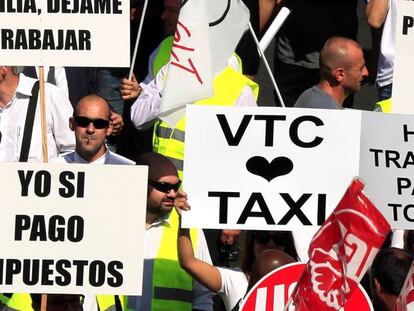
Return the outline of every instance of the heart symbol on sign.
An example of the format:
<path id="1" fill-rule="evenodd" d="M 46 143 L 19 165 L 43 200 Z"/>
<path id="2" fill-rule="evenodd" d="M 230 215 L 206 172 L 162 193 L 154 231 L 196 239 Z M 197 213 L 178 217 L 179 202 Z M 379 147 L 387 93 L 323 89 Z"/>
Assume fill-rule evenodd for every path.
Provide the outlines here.
<path id="1" fill-rule="evenodd" d="M 291 172 L 293 168 L 293 162 L 289 158 L 285 157 L 277 157 L 269 163 L 264 157 L 259 156 L 255 156 L 251 158 L 246 162 L 246 167 L 249 172 L 253 174 L 264 178 L 269 182 L 276 177 L 285 175 Z"/>

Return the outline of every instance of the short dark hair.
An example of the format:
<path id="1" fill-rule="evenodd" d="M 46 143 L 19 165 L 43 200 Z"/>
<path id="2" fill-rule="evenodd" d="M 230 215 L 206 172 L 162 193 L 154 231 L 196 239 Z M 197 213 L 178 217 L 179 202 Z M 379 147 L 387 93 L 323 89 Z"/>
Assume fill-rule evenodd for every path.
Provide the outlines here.
<path id="1" fill-rule="evenodd" d="M 241 270 L 246 274 L 250 274 L 253 263 L 256 258 L 254 252 L 254 243 L 255 235 L 256 231 L 251 230 L 247 232 L 244 242 L 244 246 L 242 250 L 240 265 Z M 300 260 L 296 250 L 293 237 L 292 232 L 288 231 L 278 231 L 279 235 L 283 236 L 280 240 L 285 247 L 285 253 L 289 255 L 296 260 Z"/>
<path id="2" fill-rule="evenodd" d="M 387 248 L 381 249 L 375 257 L 371 266 L 370 276 L 372 291 L 374 288 L 374 278 L 378 281 L 383 291 L 391 295 L 397 296 L 399 295 L 414 257 L 402 249 L 391 247 Z"/>

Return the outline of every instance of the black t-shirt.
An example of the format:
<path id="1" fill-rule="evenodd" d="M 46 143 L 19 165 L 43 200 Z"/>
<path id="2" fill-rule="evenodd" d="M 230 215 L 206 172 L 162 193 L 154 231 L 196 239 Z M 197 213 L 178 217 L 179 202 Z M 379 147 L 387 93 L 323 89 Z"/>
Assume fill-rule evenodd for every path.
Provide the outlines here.
<path id="1" fill-rule="evenodd" d="M 242 60 L 243 66 L 243 74 L 253 75 L 257 74 L 258 69 L 260 61 L 260 58 L 254 41 L 250 32 L 247 30 L 241 39 L 236 49 L 236 53 L 239 55 Z M 243 0 L 243 1 L 250 11 L 250 21 L 255 32 L 257 37 L 259 34 L 259 7 L 258 0 Z"/>
<path id="2" fill-rule="evenodd" d="M 312 53 L 319 53 L 325 42 L 332 36 L 341 36 L 356 39 L 358 26 L 357 9 L 358 0 L 287 0 L 284 5 L 291 9 L 291 13 L 282 27 L 279 33 L 276 51 L 277 58 L 283 61 L 287 59 L 297 62 L 306 58 Z M 318 61 L 314 59 L 310 61 Z"/>

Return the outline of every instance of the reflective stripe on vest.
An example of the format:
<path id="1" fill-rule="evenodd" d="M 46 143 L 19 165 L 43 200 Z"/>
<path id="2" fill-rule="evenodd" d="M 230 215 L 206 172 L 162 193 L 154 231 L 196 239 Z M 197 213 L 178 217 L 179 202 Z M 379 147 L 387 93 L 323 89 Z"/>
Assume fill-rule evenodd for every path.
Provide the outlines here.
<path id="1" fill-rule="evenodd" d="M 197 101 L 195 104 L 200 105 L 214 105 L 229 106 L 234 105 L 246 85 L 247 85 L 251 88 L 257 101 L 258 91 L 258 85 L 229 66 L 214 79 L 214 96 L 209 98 Z M 182 181 L 183 175 L 184 147 L 185 135 L 185 115 L 176 125 L 174 129 L 170 128 L 166 122 L 158 121 L 154 128 L 153 139 L 153 151 L 162 154 L 171 160 L 175 164 L 179 174 L 179 177 Z"/>
<path id="2" fill-rule="evenodd" d="M 389 99 L 383 100 L 379 102 L 376 103 L 375 106 L 376 109 L 380 109 L 380 111 L 386 113 L 390 113 L 392 108 L 392 100 L 390 97 Z"/>
<path id="3" fill-rule="evenodd" d="M 186 310 L 190 311 L 192 308 L 192 278 L 180 266 L 178 261 L 177 246 L 177 237 L 179 225 L 179 218 L 174 208 L 169 216 L 169 225 L 166 223 L 163 224 L 163 233 L 159 249 L 156 257 L 154 261 L 154 267 L 152 281 L 153 292 L 152 293 L 151 310 L 153 311 L 178 310 L 176 311 Z M 197 243 L 197 230 L 190 230 L 191 237 L 194 251 Z"/>
<path id="4" fill-rule="evenodd" d="M 157 127 L 156 134 L 159 138 L 174 139 L 183 142 L 185 141 L 185 132 L 178 129 L 177 128 L 173 130 L 173 129 L 166 127 Z"/>
<path id="5" fill-rule="evenodd" d="M 152 71 L 154 78 L 157 74 L 161 68 L 169 62 L 170 57 L 172 49 L 174 38 L 173 36 L 169 36 L 162 41 L 159 47 L 159 49 L 154 59 Z"/>
<path id="6" fill-rule="evenodd" d="M 21 311 L 25 309 L 18 309 L 10 308 L 10 307 L 6 305 L 0 310 L 3 311 Z M 34 309 L 30 309 L 28 310 L 32 310 Z"/>
<path id="7" fill-rule="evenodd" d="M 24 293 L 15 293 L 9 298 L 1 293 L 0 297 L 0 301 L 4 303 L 5 307 L 1 311 L 33 311 L 32 304 L 32 300 L 30 294 Z M 98 306 L 100 311 L 119 311 L 126 310 L 125 305 L 126 307 L 126 297 L 122 296 L 106 295 L 97 295 L 96 297 Z"/>

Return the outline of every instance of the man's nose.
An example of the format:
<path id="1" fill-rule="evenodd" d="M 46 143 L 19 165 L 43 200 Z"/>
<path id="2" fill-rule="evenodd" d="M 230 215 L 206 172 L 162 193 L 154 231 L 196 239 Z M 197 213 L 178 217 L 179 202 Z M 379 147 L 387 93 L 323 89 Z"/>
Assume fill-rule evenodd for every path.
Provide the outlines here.
<path id="1" fill-rule="evenodd" d="M 95 128 L 92 122 L 90 122 L 86 128 L 86 131 L 90 133 L 95 131 Z"/>
<path id="2" fill-rule="evenodd" d="M 369 74 L 368 70 L 366 66 L 364 66 L 363 71 L 362 73 L 363 77 L 367 77 Z"/>

